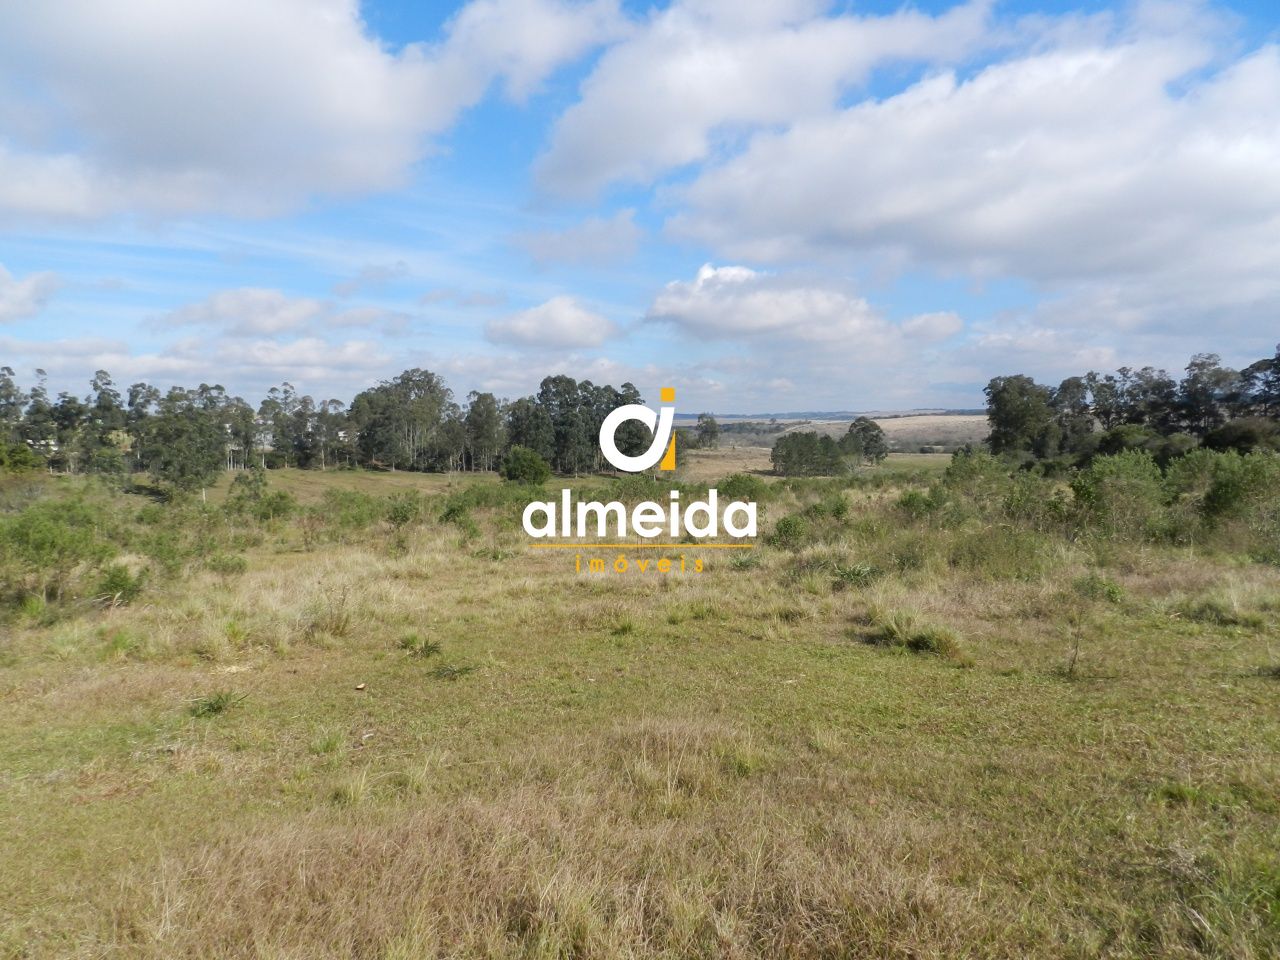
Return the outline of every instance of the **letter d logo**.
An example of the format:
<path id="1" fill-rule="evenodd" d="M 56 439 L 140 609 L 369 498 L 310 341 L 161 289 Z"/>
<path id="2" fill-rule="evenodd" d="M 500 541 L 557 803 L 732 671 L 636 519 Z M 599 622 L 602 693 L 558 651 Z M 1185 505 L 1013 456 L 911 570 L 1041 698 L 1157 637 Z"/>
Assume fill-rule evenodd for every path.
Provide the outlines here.
<path id="1" fill-rule="evenodd" d="M 615 409 L 608 414 L 601 425 L 599 436 L 600 449 L 609 463 L 619 470 L 636 473 L 650 469 L 661 462 L 661 470 L 675 470 L 675 460 L 673 428 L 675 388 L 663 388 L 660 392 L 663 403 L 658 414 L 646 406 L 638 404 L 628 404 Z M 624 455 L 617 447 L 615 435 L 618 428 L 624 421 L 633 419 L 642 422 L 654 435 L 653 442 L 647 451 L 637 456 Z"/>

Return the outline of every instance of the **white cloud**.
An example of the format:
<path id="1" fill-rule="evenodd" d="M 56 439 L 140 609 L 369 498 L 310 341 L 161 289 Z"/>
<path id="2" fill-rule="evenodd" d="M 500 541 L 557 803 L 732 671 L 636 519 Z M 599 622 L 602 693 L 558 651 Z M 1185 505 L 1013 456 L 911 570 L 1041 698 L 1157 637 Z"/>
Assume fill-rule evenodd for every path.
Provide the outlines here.
<path id="1" fill-rule="evenodd" d="M 0 264 L 0 323 L 12 322 L 38 314 L 60 284 L 57 275 L 49 271 L 33 273 L 22 279 L 15 278 L 4 266 Z"/>
<path id="2" fill-rule="evenodd" d="M 616 181 L 647 183 L 668 170 L 709 158 L 719 141 L 746 130 L 829 112 L 847 89 L 865 81 L 876 66 L 899 61 L 954 62 L 984 42 L 990 0 L 972 0 L 936 18 L 908 10 L 881 17 L 823 16 L 828 3 L 777 0 L 731 3 L 726 0 L 686 0 L 651 14 L 647 23 L 630 38 L 608 50 L 582 86 L 582 98 L 561 117 L 537 169 L 541 182 L 556 193 L 587 196 Z"/>
<path id="3" fill-rule="evenodd" d="M 644 231 L 634 223 L 635 209 L 622 209 L 609 218 L 591 217 L 574 226 L 564 230 L 520 235 L 515 238 L 516 243 L 526 251 L 537 265 L 544 265 L 555 263 L 603 264 L 627 259 L 634 255 Z"/>
<path id="4" fill-rule="evenodd" d="M 0 6 L 0 117 L 12 120 L 0 135 L 0 217 L 99 217 L 119 211 L 162 216 L 207 211 L 235 214 L 270 214 L 294 207 L 312 194 L 351 195 L 401 186 L 427 147 L 426 137 L 441 132 L 500 79 L 511 96 L 527 96 L 551 71 L 618 33 L 621 21 L 614 0 L 572 4 L 558 0 L 475 0 L 445 25 L 445 39 L 436 45 L 413 44 L 393 53 L 367 32 L 355 0 L 185 0 L 180 5 L 143 0 L 48 0 Z"/>
<path id="5" fill-rule="evenodd" d="M 866 300 L 834 286 L 810 282 L 802 278 L 764 273 L 741 266 L 716 267 L 707 263 L 698 272 L 694 280 L 669 282 L 653 301 L 646 319 L 670 323 L 695 336 L 731 339 L 770 336 L 822 342 L 854 338 L 882 338 L 889 334 L 891 328 Z"/>
<path id="6" fill-rule="evenodd" d="M 1150 31 L 1151 17 L 1099 41 L 1090 37 L 997 63 L 965 81 L 950 74 L 934 76 L 882 101 L 869 101 L 756 137 L 743 154 L 704 171 L 683 195 L 689 207 L 670 222 L 669 229 L 731 255 L 765 262 L 875 260 L 982 278 L 1013 277 L 1030 281 L 1057 301 L 1051 315 L 1113 338 L 1117 328 L 1200 327 L 1209 315 L 1242 330 L 1257 330 L 1280 310 L 1280 176 L 1280 47 L 1266 46 L 1214 73 L 1215 48 L 1175 18 L 1173 34 Z"/>
<path id="7" fill-rule="evenodd" d="M 215 293 L 202 302 L 182 307 L 166 315 L 160 322 L 166 325 L 200 325 L 218 328 L 222 332 L 232 336 L 271 334 L 298 330 L 315 321 L 324 309 L 321 301 L 308 298 L 291 298 L 277 290 L 257 288 L 239 288 Z"/>
<path id="8" fill-rule="evenodd" d="M 795 272 L 766 272 L 738 265 L 716 267 L 704 265 L 693 280 L 668 283 L 654 299 L 645 319 L 673 327 L 687 344 L 715 342 L 717 346 L 697 361 L 704 376 L 731 384 L 724 392 L 725 411 L 890 409 L 930 403 L 953 405 L 966 388 L 953 383 L 962 373 L 954 358 L 965 341 L 953 340 L 967 325 L 952 312 L 923 313 L 896 323 L 844 283 L 820 275 Z M 979 388 L 970 383 L 964 404 L 974 403 Z M 966 369 L 963 375 L 977 380 L 978 375 Z"/>
<path id="9" fill-rule="evenodd" d="M 596 347 L 619 332 L 617 325 L 606 318 L 589 310 L 571 296 L 557 296 L 535 307 L 489 322 L 485 328 L 485 335 L 490 341 L 543 349 Z"/>

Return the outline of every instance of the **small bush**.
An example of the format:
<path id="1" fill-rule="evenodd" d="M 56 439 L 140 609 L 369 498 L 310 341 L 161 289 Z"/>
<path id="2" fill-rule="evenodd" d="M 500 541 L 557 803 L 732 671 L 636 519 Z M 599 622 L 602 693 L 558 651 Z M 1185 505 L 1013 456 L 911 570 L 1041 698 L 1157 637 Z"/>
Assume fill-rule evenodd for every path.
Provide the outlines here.
<path id="1" fill-rule="evenodd" d="M 1149 452 L 1128 450 L 1112 455 L 1095 458 L 1088 468 L 1072 479 L 1071 486 L 1083 518 L 1087 524 L 1097 527 L 1106 535 L 1120 539 L 1148 537 L 1157 531 L 1163 518 L 1165 501 L 1162 473 Z"/>
<path id="2" fill-rule="evenodd" d="M 321 507 L 314 513 L 330 528 L 345 532 L 363 530 L 383 519 L 385 506 L 381 499 L 357 491 L 329 490 L 324 495 Z"/>
<path id="3" fill-rule="evenodd" d="M 1073 586 L 1076 592 L 1081 596 L 1091 600 L 1104 601 L 1115 604 L 1120 603 L 1123 598 L 1123 590 L 1120 585 L 1094 571 L 1075 580 Z"/>
<path id="4" fill-rule="evenodd" d="M 769 484 L 760 477 L 743 473 L 736 473 L 727 477 L 719 483 L 717 488 L 721 498 L 726 500 L 759 501 L 766 499 L 769 489 Z"/>
<path id="5" fill-rule="evenodd" d="M 537 486 L 546 482 L 551 477 L 551 468 L 545 459 L 534 450 L 517 445 L 512 447 L 500 465 L 499 473 L 505 481 L 524 485 Z"/>
<path id="6" fill-rule="evenodd" d="M 913 519 L 920 519 L 934 512 L 938 506 L 937 502 L 926 492 L 918 490 L 906 490 L 899 498 L 897 502 L 898 509 Z"/>
<path id="7" fill-rule="evenodd" d="M 797 515 L 789 515 L 779 520 L 767 542 L 772 546 L 794 550 L 799 548 L 809 541 L 810 537 L 809 523 L 804 517 Z"/>
<path id="8" fill-rule="evenodd" d="M 264 522 L 293 515 L 298 509 L 298 502 L 290 492 L 277 490 L 266 493 L 252 508 L 250 512 L 258 520 Z"/>
<path id="9" fill-rule="evenodd" d="M 100 600 L 114 606 L 125 605 L 133 601 L 141 594 L 145 579 L 145 572 L 134 574 L 123 564 L 116 563 L 107 567 L 98 581 L 95 593 Z"/>
<path id="10" fill-rule="evenodd" d="M 440 518 L 441 522 L 454 525 L 462 531 L 464 538 L 476 537 L 479 533 L 479 527 L 471 516 L 467 507 L 461 503 L 455 502 L 448 504 L 442 512 Z"/>
<path id="11" fill-rule="evenodd" d="M 416 492 L 395 493 L 386 499 L 386 518 L 393 527 L 401 528 L 409 524 L 419 522 L 423 516 L 424 508 L 421 496 Z"/>

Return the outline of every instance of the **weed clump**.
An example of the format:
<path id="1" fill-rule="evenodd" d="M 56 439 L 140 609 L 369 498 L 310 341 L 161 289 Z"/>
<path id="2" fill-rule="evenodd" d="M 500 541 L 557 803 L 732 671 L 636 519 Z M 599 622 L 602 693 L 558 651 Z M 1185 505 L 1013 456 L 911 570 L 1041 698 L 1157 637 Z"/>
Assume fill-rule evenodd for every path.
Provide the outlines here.
<path id="1" fill-rule="evenodd" d="M 1124 594 L 1123 590 L 1119 584 L 1094 571 L 1087 574 L 1076 579 L 1073 583 L 1073 588 L 1078 595 L 1087 599 L 1117 604 L 1123 600 Z"/>
<path id="2" fill-rule="evenodd" d="M 430 640 L 416 632 L 410 632 L 401 638 L 398 645 L 401 649 L 413 656 L 425 659 L 440 654 L 442 650 L 442 646 L 439 642 Z"/>
<path id="3" fill-rule="evenodd" d="M 189 711 L 192 717 L 199 718 L 208 718 L 222 714 L 247 698 L 247 694 L 237 696 L 233 691 L 223 690 L 204 697 L 197 698 L 191 702 Z"/>
<path id="4" fill-rule="evenodd" d="M 960 666 L 972 666 L 972 660 L 962 647 L 956 634 L 946 627 L 920 622 L 912 612 L 898 610 L 892 611 L 872 610 L 869 616 L 872 631 L 866 635 L 867 642 L 873 645 L 905 650 L 914 653 L 934 655 Z"/>
<path id="5" fill-rule="evenodd" d="M 436 679 L 451 681 L 456 680 L 473 672 L 477 669 L 474 665 L 466 664 L 442 664 L 431 671 L 431 676 Z"/>

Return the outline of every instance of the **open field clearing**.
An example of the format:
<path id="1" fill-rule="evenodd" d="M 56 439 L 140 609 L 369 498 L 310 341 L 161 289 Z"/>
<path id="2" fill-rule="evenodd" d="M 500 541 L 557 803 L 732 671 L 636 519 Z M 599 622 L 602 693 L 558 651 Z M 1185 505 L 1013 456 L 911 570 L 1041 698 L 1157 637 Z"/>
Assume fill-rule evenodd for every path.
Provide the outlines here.
<path id="1" fill-rule="evenodd" d="M 899 416 L 871 417 L 881 428 L 895 451 L 916 453 L 923 446 L 945 447 L 948 451 L 968 444 L 979 445 L 984 441 L 991 429 L 986 416 L 981 414 L 908 414 Z M 836 438 L 843 436 L 852 421 L 845 419 L 783 422 L 776 425 L 783 432 L 815 431 Z M 727 432 L 722 444 L 732 444 L 734 435 Z"/>
<path id="2" fill-rule="evenodd" d="M 154 571 L 128 603 L 88 603 L 95 588 L 68 588 L 62 602 L 26 600 L 6 618 L 0 665 L 0 957 L 591 957 L 1044 957 L 1274 957 L 1280 949 L 1280 571 L 1252 519 L 1166 543 L 1035 511 L 1050 491 L 1020 499 L 1018 483 L 990 467 L 941 474 L 947 460 L 906 458 L 843 480 L 750 481 L 765 517 L 755 550 L 532 550 L 518 514 L 534 492 L 485 477 L 275 471 L 269 485 L 299 501 L 273 517 L 197 503 L 166 505 L 70 480 L 5 491 L 6 504 L 79 498 L 104 530 L 120 525 L 123 564 Z M 690 568 L 661 575 L 636 561 L 685 556 Z M 696 475 L 721 462 L 742 466 L 723 450 L 688 462 Z M 607 559 L 608 573 L 575 573 L 577 553 Z M 578 486 L 636 491 L 587 477 Z"/>

